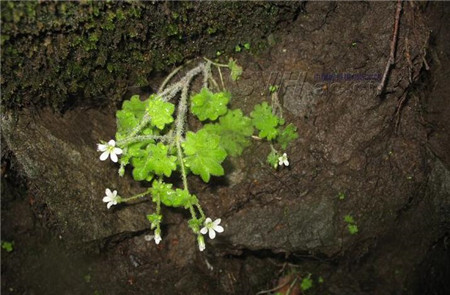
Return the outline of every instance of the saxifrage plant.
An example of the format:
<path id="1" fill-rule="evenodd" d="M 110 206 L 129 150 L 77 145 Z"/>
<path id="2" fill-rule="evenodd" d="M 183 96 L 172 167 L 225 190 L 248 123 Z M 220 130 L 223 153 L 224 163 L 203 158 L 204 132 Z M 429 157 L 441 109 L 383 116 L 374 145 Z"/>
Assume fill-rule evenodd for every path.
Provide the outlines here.
<path id="1" fill-rule="evenodd" d="M 189 211 L 191 216 L 188 225 L 196 236 L 200 252 L 205 249 L 204 235 L 208 234 L 211 239 L 215 238 L 216 234 L 224 231 L 220 219 L 213 220 L 205 215 L 197 197 L 189 189 L 187 176 L 191 173 L 200 177 L 207 184 L 213 176 L 223 176 L 225 172 L 222 163 L 229 156 L 238 157 L 251 143 L 252 138 L 269 141 L 272 150 L 267 159 L 268 163 L 275 168 L 289 165 L 287 154 L 279 152 L 275 146 L 285 150 L 290 142 L 298 137 L 295 126 L 291 124 L 285 126 L 281 108 L 278 103 L 270 105 L 266 102 L 256 105 L 248 118 L 240 109 L 230 109 L 228 105 L 231 99 L 231 94 L 225 90 L 221 68 L 229 68 L 231 80 L 238 80 L 243 70 L 232 58 L 227 64 L 220 64 L 206 59 L 195 67 L 186 72 L 180 80 L 166 87 L 180 68 L 171 73 L 162 84 L 158 92 L 143 101 L 137 94 L 124 102 L 121 109 L 116 112 L 117 130 L 115 139 L 98 144 L 98 151 L 102 152 L 99 159 L 103 161 L 109 158 L 114 162 L 120 162 L 119 175 L 123 176 L 127 165 L 132 166 L 132 175 L 135 181 L 144 181 L 151 184 L 145 192 L 129 197 L 123 197 L 107 188 L 103 200 L 109 208 L 120 203 L 126 203 L 140 198 L 149 197 L 155 204 L 155 211 L 146 216 L 154 233 L 152 237 L 158 245 L 162 239 L 161 224 L 163 217 L 161 211 L 161 204 L 170 207 L 181 207 Z M 200 122 L 202 127 L 191 131 L 186 121 L 189 110 Z M 191 94 L 191 82 L 197 76 L 203 76 L 202 87 L 197 93 Z M 177 188 L 171 183 L 165 181 L 175 173 L 179 173 L 183 184 L 182 188 Z M 212 66 L 218 71 L 222 84 L 222 90 L 212 75 Z M 172 100 L 179 98 L 177 104 Z M 257 135 L 253 135 L 256 127 Z"/>

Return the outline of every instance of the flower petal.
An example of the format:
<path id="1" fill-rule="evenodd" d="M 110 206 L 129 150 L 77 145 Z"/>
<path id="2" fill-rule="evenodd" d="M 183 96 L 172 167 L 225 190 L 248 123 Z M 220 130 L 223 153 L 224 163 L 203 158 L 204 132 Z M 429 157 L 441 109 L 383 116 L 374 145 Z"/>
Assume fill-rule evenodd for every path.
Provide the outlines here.
<path id="1" fill-rule="evenodd" d="M 286 160 L 284 160 L 284 164 L 285 166 L 289 166 L 289 162 L 286 158 Z"/>
<path id="2" fill-rule="evenodd" d="M 207 227 L 204 227 L 200 230 L 201 234 L 205 235 L 207 232 L 208 231 Z"/>
<path id="3" fill-rule="evenodd" d="M 115 190 L 112 192 L 112 196 L 115 198 L 117 195 L 117 190 Z"/>
<path id="4" fill-rule="evenodd" d="M 101 151 L 103 152 L 107 150 L 107 145 L 102 144 L 98 144 L 98 149 L 96 150 Z"/>
<path id="5" fill-rule="evenodd" d="M 109 202 L 107 205 L 107 208 L 110 209 L 110 208 L 113 204 L 113 202 Z"/>
<path id="6" fill-rule="evenodd" d="M 112 194 L 110 189 L 108 188 L 106 188 L 105 191 L 106 196 L 111 196 Z"/>
<path id="7" fill-rule="evenodd" d="M 158 234 L 154 236 L 155 243 L 158 244 L 160 243 L 162 239 L 160 235 L 159 236 Z"/>
<path id="8" fill-rule="evenodd" d="M 216 235 L 215 231 L 213 229 L 209 229 L 209 235 L 210 239 L 214 239 Z"/>
<path id="9" fill-rule="evenodd" d="M 218 225 L 214 227 L 214 230 L 219 233 L 221 233 L 225 230 L 224 229 L 222 226 Z"/>
<path id="10" fill-rule="evenodd" d="M 213 228 L 221 223 L 221 219 L 219 218 L 220 219 L 216 219 L 213 223 Z"/>
<path id="11" fill-rule="evenodd" d="M 154 239 L 154 235 L 145 235 L 144 238 L 145 241 L 150 241 Z"/>
<path id="12" fill-rule="evenodd" d="M 101 161 L 105 161 L 108 157 L 109 155 L 109 151 L 107 150 L 105 151 L 101 154 L 100 159 Z"/>
<path id="13" fill-rule="evenodd" d="M 112 138 L 108 143 L 109 146 L 113 146 L 114 147 L 116 143 L 115 142 Z"/>
<path id="14" fill-rule="evenodd" d="M 116 154 L 115 153 L 111 153 L 110 156 L 111 160 L 116 163 L 118 160 L 118 158 Z"/>
<path id="15" fill-rule="evenodd" d="M 204 223 L 205 225 L 211 223 L 212 222 L 211 218 L 208 217 L 208 219 L 207 217 Z"/>
<path id="16" fill-rule="evenodd" d="M 102 201 L 106 203 L 111 201 L 111 198 L 109 196 L 105 196 Z"/>
<path id="17" fill-rule="evenodd" d="M 113 154 L 114 153 L 117 155 L 123 154 L 121 153 L 123 152 L 122 149 L 118 148 L 114 148 L 113 150 Z"/>

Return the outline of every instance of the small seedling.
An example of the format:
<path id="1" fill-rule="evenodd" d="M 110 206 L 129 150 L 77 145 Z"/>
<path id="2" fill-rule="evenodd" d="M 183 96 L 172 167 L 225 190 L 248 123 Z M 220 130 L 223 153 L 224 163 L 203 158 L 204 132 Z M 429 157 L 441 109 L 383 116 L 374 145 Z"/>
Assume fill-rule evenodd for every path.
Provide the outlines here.
<path id="1" fill-rule="evenodd" d="M 278 91 L 279 87 L 278 85 L 270 85 L 269 88 L 270 93 L 274 93 L 274 92 Z"/>
<path id="2" fill-rule="evenodd" d="M 350 234 L 354 235 L 354 234 L 358 233 L 358 228 L 354 219 L 351 215 L 346 215 L 344 216 L 344 220 L 347 224 L 347 227 Z"/>
<path id="3" fill-rule="evenodd" d="M 235 52 L 241 52 L 242 48 L 241 49 L 240 45 L 236 45 L 235 48 Z"/>
<path id="4" fill-rule="evenodd" d="M 349 233 L 353 235 L 354 234 L 358 233 L 358 228 L 356 224 L 348 224 L 348 227 Z"/>
<path id="5" fill-rule="evenodd" d="M 339 200 L 344 200 L 346 196 L 345 197 L 345 193 L 341 192 L 339 192 L 338 196 Z"/>
<path id="6" fill-rule="evenodd" d="M 250 50 L 250 43 L 246 43 L 245 42 L 244 47 L 246 50 Z"/>
<path id="7" fill-rule="evenodd" d="M 3 241 L 1 242 L 1 246 L 7 253 L 8 251 L 8 253 L 13 251 L 14 249 L 14 242 Z"/>
<path id="8" fill-rule="evenodd" d="M 302 291 L 305 291 L 313 287 L 313 280 L 311 278 L 311 274 L 307 274 L 309 275 L 304 278 L 303 278 L 301 282 L 300 287 Z"/>

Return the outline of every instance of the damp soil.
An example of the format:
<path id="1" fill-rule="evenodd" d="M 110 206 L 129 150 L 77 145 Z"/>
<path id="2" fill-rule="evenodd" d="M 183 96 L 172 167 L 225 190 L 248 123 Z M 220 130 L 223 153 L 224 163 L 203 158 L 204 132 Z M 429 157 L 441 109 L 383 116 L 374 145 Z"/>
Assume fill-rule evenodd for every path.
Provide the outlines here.
<path id="1" fill-rule="evenodd" d="M 265 162 L 269 147 L 256 141 L 240 158 L 230 159 L 225 163 L 226 177 L 214 178 L 208 186 L 195 176 L 189 179 L 193 192 L 197 194 L 208 216 L 221 217 L 226 231 L 207 245 L 207 250 L 200 253 L 186 223 L 189 217 L 181 210 L 165 209 L 164 238 L 159 246 L 143 238 L 149 231 L 144 214 L 152 209 L 149 202 L 107 210 L 101 200 L 105 183 L 126 192 L 139 192 L 144 186 L 132 182 L 130 174 L 120 180 L 114 165 L 99 163 L 95 145 L 99 138 L 109 138 L 114 134 L 116 104 L 105 108 L 83 105 L 72 108 L 62 114 L 46 109 L 24 109 L 15 114 L 2 116 L 2 241 L 14 241 L 13 252 L 2 251 L 2 294 L 252 294 L 297 282 L 310 275 L 314 287 L 304 292 L 292 287 L 291 294 L 448 294 L 450 278 L 449 234 L 450 222 L 450 108 L 448 104 L 450 59 L 449 4 L 404 2 L 401 17 L 395 64 L 389 74 L 385 92 L 377 97 L 376 88 L 388 60 L 396 2 L 336 3 L 310 2 L 290 24 L 265 37 L 270 47 L 260 52 L 246 51 L 232 54 L 245 69 L 238 83 L 225 79 L 225 86 L 233 94 L 232 107 L 240 107 L 247 115 L 255 104 L 270 100 L 269 85 L 280 85 L 279 98 L 284 110 L 283 116 L 298 128 L 299 138 L 288 148 L 289 168 L 272 170 Z M 358 227 L 358 234 L 349 234 L 344 215 L 353 215 Z M 166 73 L 161 72 L 149 81 L 153 89 Z M 280 288 L 284 295 L 288 288 Z"/>

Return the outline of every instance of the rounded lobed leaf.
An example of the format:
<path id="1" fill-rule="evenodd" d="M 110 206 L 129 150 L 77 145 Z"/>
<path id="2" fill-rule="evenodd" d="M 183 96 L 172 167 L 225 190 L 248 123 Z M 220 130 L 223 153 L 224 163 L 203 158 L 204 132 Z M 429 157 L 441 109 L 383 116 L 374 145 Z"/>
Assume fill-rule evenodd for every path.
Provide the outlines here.
<path id="1" fill-rule="evenodd" d="M 202 90 L 191 98 L 191 109 L 192 113 L 198 117 L 202 121 L 209 119 L 210 120 L 217 120 L 218 117 L 225 114 L 227 111 L 227 105 L 231 97 L 230 93 L 226 92 L 212 93 L 208 88 L 202 88 Z"/>
<path id="2" fill-rule="evenodd" d="M 241 155 L 244 149 L 250 145 L 250 141 L 249 137 L 253 134 L 253 128 L 251 119 L 243 115 L 242 110 L 238 109 L 236 110 L 231 110 L 224 116 L 220 117 L 219 123 L 213 124 L 207 124 L 203 127 L 210 133 L 216 135 L 220 138 L 219 143 L 221 147 L 225 149 L 228 154 L 232 156 L 237 156 Z"/>
<path id="3" fill-rule="evenodd" d="M 279 118 L 275 116 L 272 112 L 272 108 L 266 102 L 262 102 L 264 103 L 256 105 L 254 109 L 251 113 L 252 121 L 253 125 L 259 130 L 259 137 L 266 138 L 269 140 L 275 139 L 278 134 L 278 132 L 277 127 L 280 122 Z"/>
<path id="4" fill-rule="evenodd" d="M 224 170 L 221 164 L 227 155 L 226 151 L 219 145 L 220 139 L 217 135 L 212 134 L 201 128 L 197 133 L 189 132 L 187 133 L 186 140 L 182 145 L 184 152 L 186 156 L 184 160 L 187 167 L 195 174 L 200 176 L 204 182 L 209 182 L 210 175 L 219 176 L 224 175 Z"/>
<path id="5" fill-rule="evenodd" d="M 151 97 L 146 108 L 146 112 L 147 112 L 151 119 L 150 124 L 156 127 L 161 130 L 164 129 L 165 125 L 172 123 L 174 120 L 172 115 L 174 111 L 175 107 L 172 103 L 165 102 L 158 97 L 152 96 Z"/>

